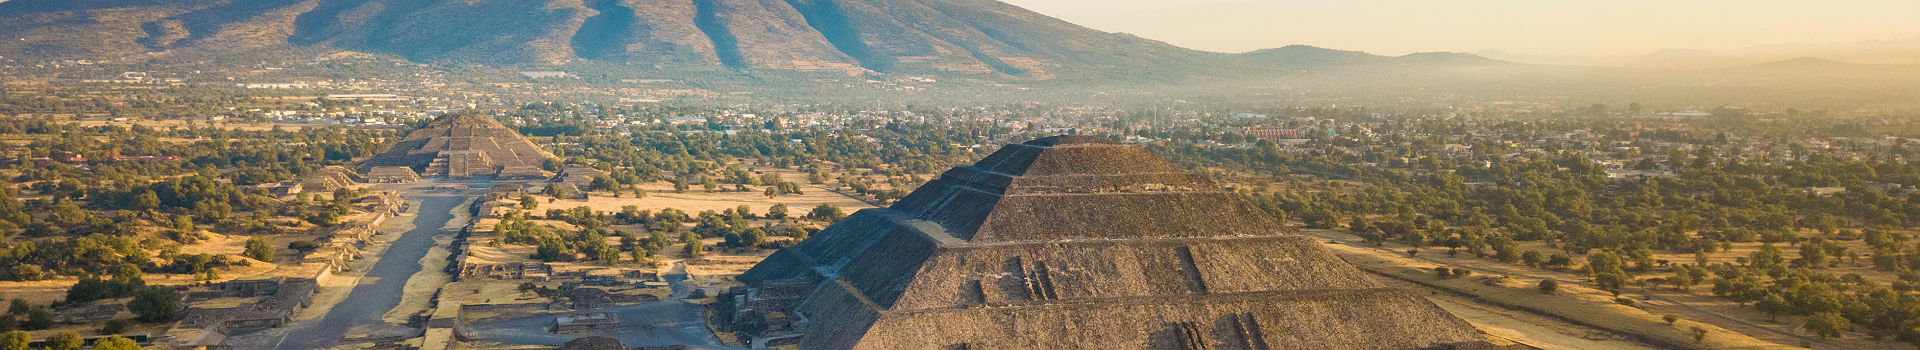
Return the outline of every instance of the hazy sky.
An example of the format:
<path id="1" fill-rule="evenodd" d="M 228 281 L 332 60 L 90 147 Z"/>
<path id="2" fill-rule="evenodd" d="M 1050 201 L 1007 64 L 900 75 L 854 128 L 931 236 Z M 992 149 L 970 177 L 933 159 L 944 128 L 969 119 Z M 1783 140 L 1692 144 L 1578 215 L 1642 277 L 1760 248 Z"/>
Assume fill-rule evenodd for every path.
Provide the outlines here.
<path id="1" fill-rule="evenodd" d="M 1920 37 L 1920 0 L 1297 0 L 1002 0 L 1040 13 L 1104 31 L 1124 32 L 1200 50 L 1235 52 L 1299 44 L 1393 55 L 1425 51 L 1471 52 L 1492 49 L 1531 54 L 1608 55 L 1641 54 L 1664 48 L 1725 49 L 1777 44 L 1834 43 L 1879 40 L 1905 40 Z"/>

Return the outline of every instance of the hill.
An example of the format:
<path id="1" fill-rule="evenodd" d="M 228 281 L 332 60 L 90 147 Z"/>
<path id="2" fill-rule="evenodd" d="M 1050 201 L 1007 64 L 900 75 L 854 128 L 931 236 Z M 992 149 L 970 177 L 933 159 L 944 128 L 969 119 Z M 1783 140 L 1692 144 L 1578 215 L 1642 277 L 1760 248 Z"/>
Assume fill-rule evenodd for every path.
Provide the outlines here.
<path id="1" fill-rule="evenodd" d="M 1226 55 L 1190 50 L 1129 35 L 1096 31 L 993 0 L 688 0 L 649 2 L 629 0 L 485 0 L 463 1 L 427 0 L 17 0 L 0 3 L 0 32 L 15 39 L 0 42 L 0 55 L 57 58 L 219 57 L 252 54 L 342 50 L 389 54 L 420 62 L 528 66 L 561 64 L 581 60 L 615 63 L 646 69 L 709 69 L 971 74 L 1047 80 L 1063 73 L 1095 75 L 1120 69 L 1134 73 L 1206 64 L 1201 62 Z"/>

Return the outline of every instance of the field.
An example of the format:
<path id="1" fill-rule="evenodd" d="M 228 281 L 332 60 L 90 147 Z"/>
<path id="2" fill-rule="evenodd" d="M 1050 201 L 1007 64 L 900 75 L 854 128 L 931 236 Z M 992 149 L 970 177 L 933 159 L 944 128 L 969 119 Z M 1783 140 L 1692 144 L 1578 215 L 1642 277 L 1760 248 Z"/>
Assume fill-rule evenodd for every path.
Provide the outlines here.
<path id="1" fill-rule="evenodd" d="M 822 204 L 830 204 L 841 208 L 847 213 L 875 206 L 860 199 L 832 191 L 830 186 L 805 183 L 806 175 L 796 170 L 788 169 L 773 170 L 761 169 L 761 171 L 775 171 L 786 181 L 798 182 L 802 188 L 802 194 L 783 194 L 769 199 L 759 186 L 750 186 L 748 191 L 706 192 L 697 184 L 683 193 L 675 193 L 672 183 L 663 181 L 651 182 L 638 186 L 647 193 L 646 198 L 633 198 L 632 193 L 623 193 L 617 198 L 606 192 L 594 192 L 588 200 L 562 200 L 546 201 L 551 197 L 535 196 L 542 200 L 538 210 L 587 206 L 596 211 L 617 212 L 625 206 L 636 206 L 639 210 L 656 211 L 667 208 L 673 208 L 692 214 L 709 210 L 718 212 L 746 205 L 755 213 L 764 214 L 768 208 L 776 204 L 785 204 L 793 215 L 802 215 L 805 211 Z"/>
<path id="2" fill-rule="evenodd" d="M 1327 246 L 1350 262 L 1368 271 L 1483 300 L 1490 304 L 1511 306 L 1508 313 L 1536 313 L 1609 329 L 1614 333 L 1641 337 L 1657 344 L 1691 345 L 1695 343 L 1688 332 L 1692 324 L 1709 330 L 1709 335 L 1698 345 L 1710 348 L 1789 348 L 1810 347 L 1818 349 L 1902 349 L 1901 344 L 1872 342 L 1864 336 L 1822 340 L 1800 331 L 1795 324 L 1771 323 L 1750 306 L 1743 306 L 1705 294 L 1706 286 L 1696 286 L 1691 294 L 1630 286 L 1621 296 L 1635 301 L 1633 306 L 1620 305 L 1611 293 L 1591 288 L 1587 277 L 1574 271 L 1558 271 L 1527 268 L 1463 254 L 1454 258 L 1435 248 L 1410 258 L 1404 252 L 1409 247 L 1394 243 L 1376 246 L 1359 242 L 1357 236 L 1334 230 L 1303 229 L 1304 233 L 1329 240 Z M 1437 266 L 1472 269 L 1479 273 L 1464 278 L 1438 279 L 1432 269 Z M 1544 277 L 1560 281 L 1560 291 L 1553 295 L 1539 294 L 1534 287 Z M 1483 279 L 1492 275 L 1506 278 L 1497 286 L 1483 285 Z M 1681 320 L 1671 327 L 1660 318 L 1665 315 L 1675 315 Z M 1748 250 L 1720 254 L 1731 260 L 1731 254 L 1745 254 Z"/>

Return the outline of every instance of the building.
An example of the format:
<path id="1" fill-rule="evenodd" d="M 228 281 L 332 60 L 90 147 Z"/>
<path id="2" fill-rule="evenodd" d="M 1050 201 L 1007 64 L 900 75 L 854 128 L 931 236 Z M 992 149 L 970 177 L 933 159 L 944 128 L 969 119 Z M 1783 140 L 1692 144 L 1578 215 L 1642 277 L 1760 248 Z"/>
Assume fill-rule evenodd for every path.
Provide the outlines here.
<path id="1" fill-rule="evenodd" d="M 1303 139 L 1305 132 L 1299 129 L 1257 129 L 1249 128 L 1245 131 L 1248 135 L 1256 138 L 1278 142 L 1285 140 Z"/>
<path id="2" fill-rule="evenodd" d="M 378 166 L 371 169 L 365 177 L 368 182 L 373 183 L 410 183 L 420 181 L 420 176 L 410 168 L 405 166 Z"/>
<path id="3" fill-rule="evenodd" d="M 399 166 L 425 170 L 425 176 L 472 177 L 494 175 L 505 167 L 539 167 L 551 156 L 510 128 L 491 118 L 483 115 L 462 113 L 445 115 L 429 122 L 426 127 L 413 131 L 385 151 L 362 163 L 361 167 L 371 175 L 371 169 L 378 167 Z"/>
<path id="4" fill-rule="evenodd" d="M 503 166 L 496 176 L 496 180 L 534 180 L 547 178 L 546 171 L 535 165 L 510 165 Z"/>
<path id="5" fill-rule="evenodd" d="M 1288 228 L 1232 192 L 1139 148 L 1092 136 L 1057 136 L 1005 147 L 974 165 L 954 168 L 887 208 L 861 210 L 795 246 L 780 250 L 739 277 L 751 287 L 803 282 L 814 286 L 800 302 L 768 307 L 767 315 L 797 318 L 800 349 L 1029 349 L 1138 348 L 1171 349 L 1388 348 L 1444 348 L 1487 344 L 1483 334 L 1425 299 L 1424 293 L 1382 285 L 1333 254 L 1316 240 Z"/>

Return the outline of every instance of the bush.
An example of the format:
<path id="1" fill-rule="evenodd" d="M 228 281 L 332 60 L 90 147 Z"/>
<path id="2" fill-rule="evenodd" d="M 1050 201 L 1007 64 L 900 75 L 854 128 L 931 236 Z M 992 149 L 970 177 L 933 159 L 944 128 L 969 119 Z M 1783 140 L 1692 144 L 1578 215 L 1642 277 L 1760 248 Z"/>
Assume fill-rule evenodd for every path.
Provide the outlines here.
<path id="1" fill-rule="evenodd" d="M 139 350 L 140 348 L 137 342 L 130 339 L 118 336 L 111 336 L 95 341 L 94 350 Z"/>
<path id="2" fill-rule="evenodd" d="M 270 262 L 274 260 L 274 249 L 263 237 L 252 237 L 245 244 L 245 249 L 242 255 L 246 257 L 265 262 Z"/>
<path id="3" fill-rule="evenodd" d="M 51 350 L 80 350 L 83 345 L 83 341 L 81 337 L 78 333 L 70 331 L 64 331 L 53 334 L 46 339 L 46 349 Z"/>
<path id="4" fill-rule="evenodd" d="M 0 334 L 0 350 L 30 350 L 29 345 L 31 341 L 31 336 L 28 332 L 16 330 Z"/>
<path id="5" fill-rule="evenodd" d="M 1451 269 L 1442 265 L 1437 267 L 1433 268 L 1437 277 L 1443 279 L 1450 278 L 1452 275 Z"/>
<path id="6" fill-rule="evenodd" d="M 1629 306 L 1635 306 L 1638 301 L 1628 297 L 1621 296 L 1623 297 L 1618 297 L 1614 298 L 1614 301 L 1619 304 Z"/>
<path id="7" fill-rule="evenodd" d="M 137 315 L 139 321 L 151 323 L 162 322 L 173 319 L 176 315 L 181 298 L 180 294 L 172 288 L 156 286 L 148 286 L 134 293 L 134 299 L 127 304 L 128 309 Z"/>
<path id="8" fill-rule="evenodd" d="M 287 249 L 300 252 L 304 254 L 320 248 L 320 244 L 312 241 L 301 240 L 288 243 Z"/>
<path id="9" fill-rule="evenodd" d="M 126 319 L 115 319 L 105 322 L 99 330 L 100 333 L 105 334 L 116 334 L 125 332 L 133 326 L 133 321 Z"/>
<path id="10" fill-rule="evenodd" d="M 20 328 L 28 330 L 42 330 L 52 328 L 54 321 L 54 316 L 52 312 L 46 308 L 42 307 L 38 307 L 29 312 L 26 321 L 21 324 Z"/>
<path id="11" fill-rule="evenodd" d="M 1662 318 L 1667 324 L 1672 325 L 1680 319 L 1674 315 L 1663 315 Z"/>
<path id="12" fill-rule="evenodd" d="M 1539 291 L 1543 294 L 1552 294 L 1556 292 L 1558 288 L 1559 283 L 1555 280 L 1551 279 L 1544 279 L 1538 283 L 1537 287 Z"/>

